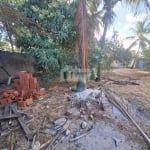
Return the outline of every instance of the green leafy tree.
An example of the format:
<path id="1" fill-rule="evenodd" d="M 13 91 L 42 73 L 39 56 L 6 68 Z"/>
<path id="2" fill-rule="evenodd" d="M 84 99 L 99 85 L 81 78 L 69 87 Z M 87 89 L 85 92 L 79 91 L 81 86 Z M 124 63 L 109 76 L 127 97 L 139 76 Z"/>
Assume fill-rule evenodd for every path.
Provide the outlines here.
<path id="1" fill-rule="evenodd" d="M 143 55 L 145 64 L 145 68 L 149 70 L 150 70 L 150 47 L 148 47 L 143 50 Z"/>
<path id="2" fill-rule="evenodd" d="M 32 55 L 36 60 L 36 67 L 45 77 L 46 78 L 53 73 L 57 76 L 65 63 L 72 63 L 74 59 L 73 53 L 74 41 L 76 34 L 73 23 L 74 11 L 74 5 L 69 3 L 68 2 L 64 0 L 52 1 L 50 2 L 46 0 L 41 2 L 41 1 L 36 0 L 34 1 L 26 1 L 23 5 L 18 8 L 27 18 L 30 18 L 39 24 L 41 28 L 39 28 L 36 26 L 31 26 L 30 24 L 22 27 L 19 31 L 16 39 L 16 43 L 17 47 L 21 47 L 23 52 L 27 53 L 31 53 Z M 63 59 L 67 59 L 63 56 L 66 54 L 66 56 L 70 58 L 71 57 L 70 61 L 66 61 Z"/>
<path id="3" fill-rule="evenodd" d="M 132 68 L 134 68 L 136 60 L 139 55 L 147 46 L 148 45 L 150 44 L 149 33 L 150 35 L 150 23 L 148 18 L 147 18 L 142 21 L 140 21 L 135 24 L 135 28 L 133 28 L 129 29 L 133 32 L 133 36 L 127 37 L 127 39 L 133 40 L 132 44 L 130 45 L 128 49 L 130 49 L 135 46 L 137 46 L 138 47 L 135 58 L 134 59 L 133 63 L 131 67 Z"/>

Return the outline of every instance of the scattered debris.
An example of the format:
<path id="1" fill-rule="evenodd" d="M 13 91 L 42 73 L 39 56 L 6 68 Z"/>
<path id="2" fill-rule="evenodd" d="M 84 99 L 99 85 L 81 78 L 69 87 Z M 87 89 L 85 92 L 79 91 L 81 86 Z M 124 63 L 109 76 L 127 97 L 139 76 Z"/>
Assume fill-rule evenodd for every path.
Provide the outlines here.
<path id="1" fill-rule="evenodd" d="M 65 132 L 65 134 L 66 136 L 70 135 L 71 132 L 68 128 Z"/>
<path id="2" fill-rule="evenodd" d="M 115 93 L 111 91 L 108 89 L 104 89 L 106 95 L 111 103 L 115 105 L 121 112 L 127 116 L 134 125 L 139 131 L 149 145 L 150 145 L 150 139 L 141 128 L 136 122 L 133 118 L 129 113 L 121 102 L 122 102 L 120 97 Z"/>
<path id="3" fill-rule="evenodd" d="M 87 131 L 87 132 L 73 138 L 69 139 L 69 142 L 73 142 L 80 139 L 81 138 L 89 134 L 93 128 L 93 126 L 91 126 Z"/>
<path id="4" fill-rule="evenodd" d="M 54 122 L 55 126 L 56 129 L 64 125 L 66 121 L 67 121 L 65 117 L 64 118 L 60 118 L 58 119 Z"/>
<path id="5" fill-rule="evenodd" d="M 105 93 L 105 90 L 101 86 L 99 90 L 97 86 L 97 88 L 89 89 L 85 92 L 78 93 L 62 92 L 62 97 L 61 97 L 58 89 L 58 93 L 54 91 L 58 96 L 50 93 L 48 97 L 36 102 L 36 105 L 32 105 L 29 107 L 23 108 L 19 108 L 18 112 L 12 103 L 6 104 L 3 115 L 0 114 L 0 118 L 2 126 L 9 132 L 3 133 L 10 136 L 12 131 L 19 132 L 15 130 L 19 129 L 21 126 L 28 140 L 33 140 L 32 145 L 30 141 L 28 146 L 34 150 L 56 149 L 54 150 L 63 149 L 73 149 L 76 147 L 71 147 L 72 145 L 76 146 L 76 143 L 82 143 L 82 141 L 92 143 L 94 140 L 98 141 L 100 139 L 102 144 L 104 141 L 103 149 L 110 149 L 110 148 L 119 150 L 125 144 L 129 145 L 127 149 L 132 145 L 128 141 L 124 142 L 125 139 L 121 137 L 123 135 L 119 129 L 127 131 L 130 126 L 127 122 L 122 122 L 122 118 L 126 118 L 122 115 L 119 119 L 117 112 L 116 111 L 122 112 L 127 115 L 125 112 L 118 109 L 119 104 L 115 102 L 115 101 L 111 95 L 108 100 L 107 94 L 109 90 Z M 33 119 L 32 124 L 30 124 L 28 129 L 27 123 L 29 119 Z M 15 120 L 20 123 L 20 126 L 13 126 Z M 35 97 L 32 95 L 34 97 L 26 97 L 23 101 Z M 106 147 L 105 143 L 107 143 L 111 146 Z M 115 103 L 110 103 L 109 99 L 110 99 Z M 99 123 L 103 122 L 103 125 L 97 124 L 99 121 Z M 114 126 L 117 128 L 111 127 L 114 123 L 116 123 Z M 33 138 L 33 134 L 37 136 L 37 138 Z M 79 140 L 78 142 L 72 144 L 72 142 Z M 18 98 L 21 94 L 16 90 L 18 93 Z M 58 149 L 57 145 L 62 145 Z M 45 89 L 41 89 L 40 91 L 45 91 Z M 119 125 L 117 124 L 118 122 L 123 124 Z M 92 142 L 89 138 L 93 138 Z M 80 149 L 79 145 L 76 149 Z M 63 101 L 59 100 L 63 98 Z M 85 136 L 89 134 L 91 136 Z M 12 144 L 12 148 L 13 146 L 16 144 Z M 6 92 L 4 95 L 7 96 Z M 115 120 L 114 117 L 114 113 L 115 115 Z M 96 124 L 97 126 L 95 130 Z M 98 132 L 98 136 L 96 135 Z M 113 130 L 116 129 L 116 131 Z M 102 131 L 105 130 L 105 132 Z"/>
<path id="6" fill-rule="evenodd" d="M 113 81 L 110 83 L 121 85 L 128 85 L 126 84 L 133 85 L 140 85 L 140 84 L 139 80 L 123 79 L 125 80 L 121 79 L 123 80 L 118 80 L 110 78 L 104 78 L 104 77 L 102 78 L 106 80 Z"/>
<path id="7" fill-rule="evenodd" d="M 81 124 L 81 128 L 84 129 L 87 127 L 87 122 L 83 121 Z"/>

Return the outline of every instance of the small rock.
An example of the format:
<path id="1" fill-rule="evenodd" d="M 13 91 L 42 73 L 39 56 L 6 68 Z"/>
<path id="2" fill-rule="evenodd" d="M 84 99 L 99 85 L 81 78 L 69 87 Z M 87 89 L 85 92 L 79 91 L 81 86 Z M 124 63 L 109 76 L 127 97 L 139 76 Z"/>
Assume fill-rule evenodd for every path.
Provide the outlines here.
<path id="1" fill-rule="evenodd" d="M 49 105 L 46 105 L 46 108 L 49 109 Z"/>
<path id="2" fill-rule="evenodd" d="M 58 119 L 54 122 L 55 126 L 63 126 L 67 120 L 66 120 L 65 116 L 64 118 L 60 118 Z"/>
<path id="3" fill-rule="evenodd" d="M 76 133 L 75 131 L 74 137 L 76 137 L 80 135 L 80 132 L 78 130 Z"/>
<path id="4" fill-rule="evenodd" d="M 87 122 L 83 121 L 81 124 L 81 128 L 84 129 L 87 127 Z"/>
<path id="5" fill-rule="evenodd" d="M 90 102 L 86 102 L 86 106 L 88 107 L 92 105 L 91 104 Z"/>
<path id="6" fill-rule="evenodd" d="M 89 119 L 93 120 L 94 116 L 91 114 L 89 117 Z"/>
<path id="7" fill-rule="evenodd" d="M 32 149 L 35 150 L 39 150 L 40 148 L 40 142 L 38 141 L 36 141 L 35 144 L 34 144 Z"/>
<path id="8" fill-rule="evenodd" d="M 68 136 L 71 132 L 68 128 L 65 132 L 65 135 Z"/>
<path id="9" fill-rule="evenodd" d="M 83 116 L 81 113 L 80 118 L 84 118 L 84 114 Z"/>

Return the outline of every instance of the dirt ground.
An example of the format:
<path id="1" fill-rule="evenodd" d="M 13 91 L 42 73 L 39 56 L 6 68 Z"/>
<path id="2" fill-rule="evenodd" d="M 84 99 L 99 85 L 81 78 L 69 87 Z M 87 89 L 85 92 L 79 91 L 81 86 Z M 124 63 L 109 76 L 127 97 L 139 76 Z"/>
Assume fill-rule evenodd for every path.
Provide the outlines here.
<path id="1" fill-rule="evenodd" d="M 107 75 L 107 76 L 117 80 L 120 79 L 129 79 L 137 81 L 141 84 L 139 85 L 125 85 L 109 84 L 109 88 L 123 96 L 130 102 L 134 105 L 137 106 L 137 109 L 142 112 L 150 121 L 150 72 L 141 70 L 131 69 L 116 69 L 114 70 L 108 74 Z"/>
<path id="2" fill-rule="evenodd" d="M 101 111 L 98 104 L 94 102 L 82 102 L 74 97 L 71 91 L 75 86 L 75 83 L 53 82 L 42 85 L 46 88 L 47 93 L 43 98 L 42 96 L 39 100 L 35 100 L 33 105 L 25 108 L 18 108 L 18 112 L 22 112 L 24 120 L 28 126 L 30 130 L 34 133 L 36 141 L 39 141 L 40 145 L 45 143 L 50 140 L 52 140 L 56 137 L 50 134 L 50 126 L 52 122 L 61 117 L 65 117 L 71 121 L 69 129 L 72 133 L 68 136 L 65 136 L 63 132 L 61 138 L 56 140 L 54 146 L 50 148 L 44 148 L 40 150 L 61 150 L 59 149 L 66 150 L 148 150 L 148 145 L 144 142 L 143 138 L 129 120 L 128 120 L 118 111 L 116 111 L 112 105 L 107 103 L 106 111 Z M 150 138 L 150 72 L 147 72 L 139 70 L 121 69 L 117 69 L 105 74 L 105 78 L 122 79 L 130 79 L 138 81 L 141 85 L 119 85 L 110 83 L 106 85 L 112 90 L 116 92 L 126 98 L 129 104 L 133 105 L 134 112 L 136 120 Z M 11 130 L 9 128 L 10 134 L 5 134 L 8 132 L 8 128 L 4 131 L 0 130 L 1 135 L 0 140 L 0 150 L 8 150 L 13 147 L 14 150 L 33 150 L 32 145 L 34 141 L 28 141 L 25 136 L 24 132 L 20 128 L 16 130 L 14 126 Z M 89 134 L 79 140 L 70 143 L 69 139 L 75 134 L 86 132 L 86 129 L 81 129 L 81 124 L 83 121 L 87 121 L 87 128 L 92 125 L 93 127 Z M 99 83 L 89 82 L 87 87 L 97 88 Z M 68 112 L 73 111 L 72 115 L 68 115 Z M 0 107 L 0 114 L 2 110 L 2 107 Z M 91 119 L 91 114 L 94 114 L 92 118 Z M 107 108 L 112 108 L 111 111 Z M 108 83 L 104 81 L 103 84 Z M 14 124 L 15 127 L 15 121 Z"/>

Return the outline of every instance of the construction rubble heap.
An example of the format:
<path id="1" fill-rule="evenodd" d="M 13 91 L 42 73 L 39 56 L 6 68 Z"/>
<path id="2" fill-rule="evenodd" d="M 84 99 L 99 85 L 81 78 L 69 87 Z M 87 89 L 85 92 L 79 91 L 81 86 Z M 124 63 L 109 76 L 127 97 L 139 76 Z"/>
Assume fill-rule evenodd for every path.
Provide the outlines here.
<path id="1" fill-rule="evenodd" d="M 6 90 L 0 93 L 0 105 L 4 105 L 8 103 L 15 102 L 17 102 L 18 106 L 23 107 L 24 107 L 28 106 L 32 104 L 34 99 L 36 99 L 41 96 L 45 94 L 45 91 L 40 90 L 39 84 L 37 78 L 32 76 L 32 74 L 25 71 L 20 71 L 19 74 L 19 79 L 15 79 L 14 82 L 14 88 L 12 89 Z"/>

